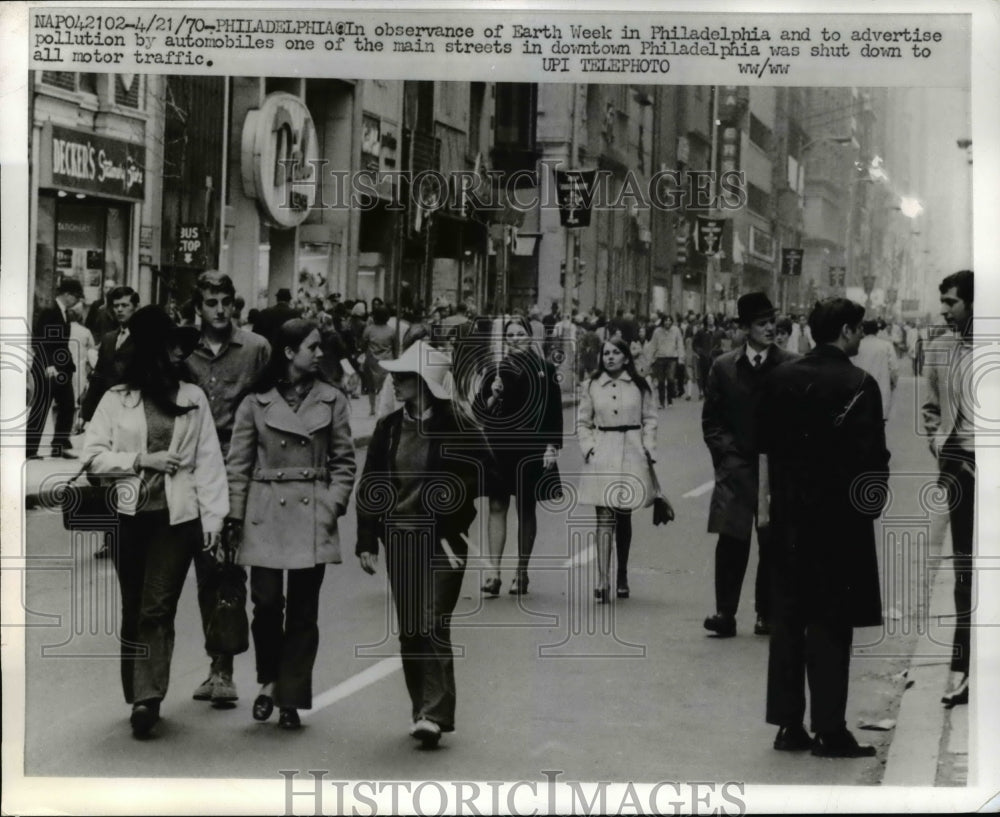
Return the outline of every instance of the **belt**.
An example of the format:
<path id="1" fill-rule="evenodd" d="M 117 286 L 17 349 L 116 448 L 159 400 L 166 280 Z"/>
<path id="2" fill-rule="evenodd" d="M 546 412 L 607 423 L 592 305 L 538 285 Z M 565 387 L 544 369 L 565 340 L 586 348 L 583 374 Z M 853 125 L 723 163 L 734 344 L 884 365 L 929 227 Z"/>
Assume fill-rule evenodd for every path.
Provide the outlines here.
<path id="1" fill-rule="evenodd" d="M 633 430 L 641 430 L 641 426 L 637 425 L 620 425 L 618 426 L 597 426 L 598 430 L 609 432 L 625 432 Z"/>
<path id="2" fill-rule="evenodd" d="M 281 469 L 274 468 L 266 469 L 255 469 L 252 474 L 252 479 L 256 481 L 329 481 L 330 477 L 328 468 L 303 468 L 289 467 Z"/>

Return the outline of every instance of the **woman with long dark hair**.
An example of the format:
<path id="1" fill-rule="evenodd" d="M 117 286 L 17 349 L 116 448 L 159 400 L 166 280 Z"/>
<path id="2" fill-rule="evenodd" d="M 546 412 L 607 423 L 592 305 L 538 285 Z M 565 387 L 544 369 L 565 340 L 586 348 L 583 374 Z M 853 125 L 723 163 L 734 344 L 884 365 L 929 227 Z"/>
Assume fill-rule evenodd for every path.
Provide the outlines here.
<path id="1" fill-rule="evenodd" d="M 83 454 L 92 472 L 114 478 L 116 505 L 120 520 L 117 542 L 111 550 L 122 596 L 121 643 L 121 678 L 126 702 L 132 703 L 131 726 L 136 737 L 146 737 L 159 719 L 160 705 L 167 691 L 174 640 L 174 621 L 177 605 L 191 561 L 199 549 L 218 548 L 223 521 L 229 510 L 224 464 L 208 401 L 201 389 L 180 379 L 179 364 L 193 349 L 199 334 L 193 327 L 176 327 L 161 306 L 147 306 L 135 312 L 128 324 L 134 352 L 123 373 L 123 383 L 108 389 L 99 403 L 87 431 Z"/>
<path id="2" fill-rule="evenodd" d="M 295 729 L 302 725 L 297 710 L 312 708 L 312 672 L 319 644 L 318 616 L 319 594 L 327 563 L 341 563 L 337 520 L 346 512 L 356 470 L 348 400 L 342 391 L 321 379 L 322 339 L 315 323 L 297 318 L 285 322 L 273 333 L 271 359 L 252 390 L 237 410 L 227 463 L 233 538 L 240 543 L 236 562 L 249 567 L 253 616 L 252 627 L 259 692 L 251 712 L 255 720 L 266 721 L 278 705 L 280 728 Z"/>
<path id="3" fill-rule="evenodd" d="M 610 594 L 611 538 L 615 539 L 617 554 L 617 597 L 623 599 L 630 596 L 627 571 L 632 533 L 631 512 L 652 503 L 654 490 L 649 470 L 655 459 L 657 416 L 655 399 L 648 383 L 637 371 L 628 344 L 618 339 L 604 342 L 598 370 L 582 387 L 577 426 L 578 439 L 585 459 L 577 489 L 579 503 L 595 505 L 597 513 L 597 559 L 598 581 L 594 596 L 599 603 L 608 603 Z"/>
<path id="4" fill-rule="evenodd" d="M 357 495 L 358 555 L 362 569 L 371 575 L 376 569 L 379 540 L 385 546 L 387 574 L 397 613 L 403 671 L 411 702 L 411 735 L 428 747 L 436 746 L 442 733 L 455 730 L 456 693 L 449 623 L 459 596 L 469 551 L 465 535 L 476 514 L 475 499 L 484 494 L 489 460 L 484 439 L 474 425 L 460 420 L 452 407 L 448 358 L 424 340 L 417 340 L 398 360 L 381 362 L 383 369 L 391 374 L 395 394 L 402 407 L 379 420 L 373 433 Z"/>
<path id="5" fill-rule="evenodd" d="M 519 595 L 528 593 L 528 566 L 537 533 L 536 505 L 538 501 L 557 497 L 561 492 L 556 458 L 562 445 L 563 422 L 561 390 L 554 365 L 543 359 L 536 349 L 527 323 L 521 316 L 506 319 L 503 325 L 503 338 L 507 352 L 492 376 L 486 376 L 472 406 L 473 414 L 481 425 L 493 454 L 499 478 L 490 488 L 489 519 L 487 534 L 490 575 L 481 588 L 488 596 L 497 597 L 501 586 L 500 563 L 507 537 L 507 518 L 511 496 L 515 497 L 518 528 L 518 561 L 517 570 L 509 592 Z"/>

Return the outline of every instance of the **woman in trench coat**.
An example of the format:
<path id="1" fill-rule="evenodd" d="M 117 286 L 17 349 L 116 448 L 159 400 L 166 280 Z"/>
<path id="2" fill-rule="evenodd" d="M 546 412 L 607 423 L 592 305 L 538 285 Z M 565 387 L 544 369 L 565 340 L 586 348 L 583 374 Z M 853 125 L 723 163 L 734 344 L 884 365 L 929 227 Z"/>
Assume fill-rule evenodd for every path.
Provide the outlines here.
<path id="1" fill-rule="evenodd" d="M 337 520 L 345 513 L 352 490 L 356 468 L 348 402 L 343 392 L 318 377 L 322 340 L 316 325 L 301 318 L 286 321 L 275 333 L 270 360 L 254 388 L 237 410 L 227 466 L 230 488 L 232 538 L 240 542 L 237 562 L 251 567 L 252 628 L 260 692 L 253 706 L 253 718 L 267 721 L 276 705 L 280 708 L 279 726 L 290 730 L 300 727 L 298 711 L 312 706 L 312 672 L 319 644 L 318 605 L 326 564 L 341 562 Z M 287 596 L 283 586 L 287 571 Z"/>
<path id="2" fill-rule="evenodd" d="M 595 589 L 595 600 L 607 604 L 610 593 L 611 537 L 615 538 L 617 554 L 617 598 L 628 598 L 630 594 L 627 576 L 627 568 L 632 533 L 631 514 L 633 510 L 651 505 L 655 493 L 650 474 L 651 463 L 655 461 L 657 422 L 656 403 L 647 381 L 638 374 L 628 344 L 621 340 L 604 341 L 598 370 L 582 386 L 577 428 L 578 439 L 585 459 L 578 485 L 578 503 L 595 505 L 598 523 L 597 548 L 598 585 Z"/>

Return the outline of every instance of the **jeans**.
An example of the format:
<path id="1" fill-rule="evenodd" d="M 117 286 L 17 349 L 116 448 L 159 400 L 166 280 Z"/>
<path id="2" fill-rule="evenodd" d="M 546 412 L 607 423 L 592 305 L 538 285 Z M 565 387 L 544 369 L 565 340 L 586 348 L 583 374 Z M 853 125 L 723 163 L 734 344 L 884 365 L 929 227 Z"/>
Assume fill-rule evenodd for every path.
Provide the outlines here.
<path id="1" fill-rule="evenodd" d="M 453 553 L 463 563 L 455 568 L 451 564 L 431 530 L 389 529 L 386 534 L 386 568 L 397 613 L 402 662 L 405 681 L 411 700 L 413 720 L 425 718 L 434 722 L 445 732 L 454 730 L 456 694 L 450 627 L 451 615 L 457 603 L 462 583 L 467 553 L 461 540 L 451 543 Z"/>
<path id="2" fill-rule="evenodd" d="M 251 566 L 251 597 L 254 605 L 252 628 L 256 658 L 257 680 L 260 684 L 275 683 L 274 700 L 279 707 L 309 709 L 312 705 L 312 675 L 319 644 L 318 615 L 319 595 L 325 572 L 325 563 L 312 568 L 288 570 L 287 605 L 283 589 L 285 570 Z"/>
<path id="3" fill-rule="evenodd" d="M 126 703 L 163 699 L 167 693 L 174 640 L 174 621 L 178 602 L 193 555 L 200 551 L 203 537 L 200 520 L 195 520 L 170 526 L 168 510 L 138 513 L 134 516 L 120 515 L 119 545 L 111 550 L 119 582 L 122 601 L 121 634 L 121 678 Z"/>

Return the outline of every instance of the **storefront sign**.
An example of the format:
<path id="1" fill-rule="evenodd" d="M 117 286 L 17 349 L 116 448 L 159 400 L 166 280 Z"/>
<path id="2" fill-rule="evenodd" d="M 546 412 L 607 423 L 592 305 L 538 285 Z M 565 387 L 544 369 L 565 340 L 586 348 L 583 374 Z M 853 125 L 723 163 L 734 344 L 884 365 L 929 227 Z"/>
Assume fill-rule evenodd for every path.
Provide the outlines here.
<path id="1" fill-rule="evenodd" d="M 42 186 L 60 188 L 68 191 L 139 200 L 144 199 L 145 147 L 109 137 L 50 125 L 43 134 L 42 171 Z"/>
<path id="2" fill-rule="evenodd" d="M 318 158 L 317 136 L 309 110 L 300 98 L 284 92 L 268 94 L 260 108 L 249 112 L 243 124 L 241 151 L 241 170 L 244 192 L 257 200 L 261 213 L 271 227 L 293 228 L 305 220 L 315 200 L 317 183 L 315 162 Z"/>

